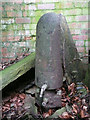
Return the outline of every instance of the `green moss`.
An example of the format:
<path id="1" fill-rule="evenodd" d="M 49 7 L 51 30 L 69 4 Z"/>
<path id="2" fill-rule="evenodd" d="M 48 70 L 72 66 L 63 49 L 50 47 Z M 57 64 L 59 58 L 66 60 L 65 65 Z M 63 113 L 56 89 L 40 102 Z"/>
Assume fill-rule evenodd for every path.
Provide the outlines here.
<path id="1" fill-rule="evenodd" d="M 18 62 L 14 64 L 9 67 L 4 69 L 5 70 L 0 71 L 0 81 L 2 81 L 2 88 L 3 88 L 11 82 L 15 80 L 29 70 L 30 70 L 30 68 L 34 67 L 35 62 L 34 64 L 35 58 L 35 53 L 31 53 L 30 55 Z M 1 89 L 1 85 L 0 87 Z"/>
<path id="2" fill-rule="evenodd" d="M 36 30 L 36 24 L 30 24 L 30 29 L 35 30 Z"/>

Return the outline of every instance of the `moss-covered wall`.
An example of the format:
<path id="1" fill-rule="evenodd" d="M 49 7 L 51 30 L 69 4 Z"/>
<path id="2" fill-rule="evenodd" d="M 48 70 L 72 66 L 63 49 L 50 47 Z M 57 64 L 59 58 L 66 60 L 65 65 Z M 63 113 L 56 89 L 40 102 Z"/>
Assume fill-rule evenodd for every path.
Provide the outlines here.
<path id="1" fill-rule="evenodd" d="M 85 0 L 7 0 L 0 3 L 0 9 L 2 13 L 1 24 L 3 25 L 1 26 L 2 32 L 2 61 L 4 62 L 6 62 L 16 58 L 17 56 L 22 57 L 24 53 L 29 53 L 33 51 L 35 46 L 34 42 L 36 34 L 36 25 L 40 17 L 45 13 L 50 12 L 54 12 L 59 14 L 61 13 L 65 16 L 69 26 L 71 33 L 76 45 L 79 52 L 81 56 L 84 55 L 86 55 L 88 52 L 88 0 L 87 1 Z"/>

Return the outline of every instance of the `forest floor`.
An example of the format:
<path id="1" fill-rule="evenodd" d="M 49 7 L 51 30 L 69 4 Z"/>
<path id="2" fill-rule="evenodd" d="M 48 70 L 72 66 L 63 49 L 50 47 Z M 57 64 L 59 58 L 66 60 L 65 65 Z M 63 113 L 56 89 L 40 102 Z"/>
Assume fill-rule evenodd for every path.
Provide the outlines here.
<path id="1" fill-rule="evenodd" d="M 4 96 L 2 102 L 2 120 L 28 120 L 32 119 L 32 118 L 36 120 L 37 119 L 41 120 L 46 119 L 48 120 L 49 118 L 52 120 L 56 119 L 58 120 L 62 120 L 64 119 L 69 120 L 67 119 L 75 120 L 79 120 L 83 119 L 85 120 L 89 120 L 90 116 L 90 93 L 87 86 L 82 83 L 83 82 L 72 83 L 68 85 L 67 86 L 66 81 L 63 82 L 63 86 L 58 90 L 61 90 L 62 94 L 61 103 L 62 101 L 61 108 L 55 109 L 48 109 L 47 111 L 43 111 L 39 105 L 38 107 L 35 103 L 35 93 L 36 87 L 34 81 L 29 84 L 25 85 L 17 90 L 17 86 L 15 90 L 13 91 L 9 91 L 9 87 L 8 90 L 6 93 L 8 92 L 8 93 L 5 97 L 5 93 L 3 96 Z"/>

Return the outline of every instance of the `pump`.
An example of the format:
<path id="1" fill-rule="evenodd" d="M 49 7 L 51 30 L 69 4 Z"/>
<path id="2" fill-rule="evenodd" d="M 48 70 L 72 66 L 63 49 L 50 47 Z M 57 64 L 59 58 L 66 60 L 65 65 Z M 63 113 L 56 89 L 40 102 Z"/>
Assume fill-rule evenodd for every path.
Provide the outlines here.
<path id="1" fill-rule="evenodd" d="M 39 20 L 37 24 L 36 33 L 36 50 L 35 69 L 35 83 L 38 89 L 37 88 L 36 95 L 36 100 L 37 104 L 45 108 L 52 108 L 61 107 L 61 92 L 60 87 L 62 86 L 63 80 L 63 76 L 67 75 L 68 76 L 69 76 L 71 80 L 77 81 L 81 81 L 84 77 L 83 76 L 83 66 L 81 60 L 79 59 L 79 55 L 77 51 L 76 47 L 70 33 L 66 20 L 64 16 L 60 14 L 50 13 L 46 13 L 48 14 L 44 14 Z M 74 76 L 72 78 L 72 76 L 74 72 Z"/>
<path id="2" fill-rule="evenodd" d="M 62 86 L 63 78 L 63 74 L 61 61 L 60 50 L 60 42 L 62 38 L 61 36 L 62 36 L 60 31 L 59 16 L 57 14 L 53 13 L 48 13 L 44 15 L 40 18 L 40 19 L 37 25 L 37 27 L 36 32 L 37 30 L 36 37 L 36 54 L 35 71 L 35 83 L 38 88 L 39 88 L 39 92 L 37 98 L 38 103 L 42 105 L 42 106 L 47 108 L 60 107 L 61 105 L 61 97 L 60 93 L 58 96 L 57 89 L 58 89 Z"/>

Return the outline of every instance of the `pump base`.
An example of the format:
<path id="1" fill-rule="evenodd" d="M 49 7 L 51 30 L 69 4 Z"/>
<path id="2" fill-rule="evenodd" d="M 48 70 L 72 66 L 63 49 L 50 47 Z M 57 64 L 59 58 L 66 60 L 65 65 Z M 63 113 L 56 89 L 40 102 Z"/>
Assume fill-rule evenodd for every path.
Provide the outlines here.
<path id="1" fill-rule="evenodd" d="M 41 99 L 39 95 L 41 94 L 37 93 L 36 94 L 36 103 L 40 106 L 41 106 L 46 109 L 55 108 L 60 108 L 61 106 L 61 92 L 59 95 L 56 91 L 55 93 L 55 90 L 51 90 L 53 91 L 49 90 L 49 91 L 45 91 L 42 98 Z"/>

